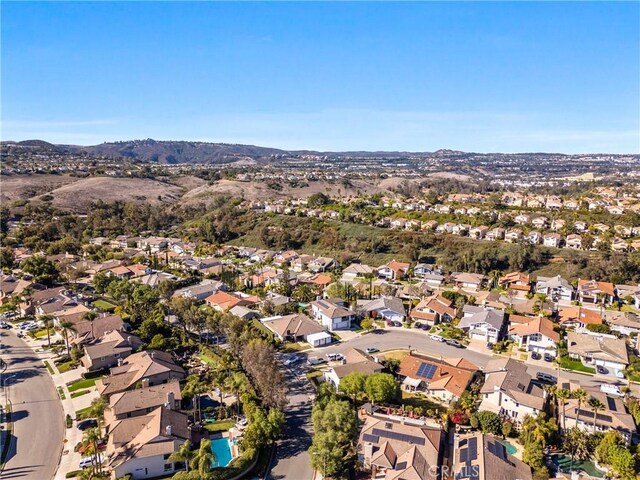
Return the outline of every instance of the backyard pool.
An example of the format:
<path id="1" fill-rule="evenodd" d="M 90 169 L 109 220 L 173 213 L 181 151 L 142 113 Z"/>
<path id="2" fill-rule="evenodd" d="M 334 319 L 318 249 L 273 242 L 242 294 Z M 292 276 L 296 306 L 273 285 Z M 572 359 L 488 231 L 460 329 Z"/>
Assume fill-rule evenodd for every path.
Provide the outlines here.
<path id="1" fill-rule="evenodd" d="M 583 461 L 575 459 L 574 458 L 573 465 L 571 465 L 571 457 L 567 455 L 559 454 L 551 456 L 551 461 L 555 468 L 561 472 L 567 473 L 571 471 L 571 468 L 576 471 L 582 471 L 591 476 L 597 478 L 604 478 L 604 473 L 595 467 L 594 463 L 590 461 Z"/>
<path id="2" fill-rule="evenodd" d="M 505 446 L 506 452 L 510 455 L 512 455 L 516 453 L 517 452 L 517 448 L 513 445 L 507 441 L 500 441 L 501 444 Z"/>
<path id="3" fill-rule="evenodd" d="M 216 458 L 212 463 L 212 467 L 225 467 L 231 462 L 232 458 L 231 447 L 230 442 L 228 438 L 222 437 L 222 438 L 211 439 L 211 449 L 214 454 Z"/>

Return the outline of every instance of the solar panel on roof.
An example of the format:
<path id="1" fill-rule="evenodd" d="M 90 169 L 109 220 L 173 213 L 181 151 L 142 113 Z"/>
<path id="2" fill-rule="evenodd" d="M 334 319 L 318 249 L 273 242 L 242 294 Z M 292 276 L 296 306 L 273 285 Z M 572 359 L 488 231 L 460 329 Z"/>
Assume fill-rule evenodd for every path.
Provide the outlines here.
<path id="1" fill-rule="evenodd" d="M 617 411 L 616 406 L 615 399 L 611 397 L 607 396 L 607 401 L 608 407 L 610 411 Z"/>
<path id="2" fill-rule="evenodd" d="M 379 441 L 379 437 L 374 435 L 368 434 L 364 434 L 363 436 L 363 440 L 366 442 L 378 443 Z"/>
<path id="3" fill-rule="evenodd" d="M 467 461 L 467 457 L 468 449 L 466 448 L 464 448 L 460 450 L 459 457 L 460 462 L 462 463 Z"/>
<path id="4" fill-rule="evenodd" d="M 463 439 L 461 440 L 460 440 L 459 444 L 459 448 L 461 448 L 467 445 L 467 439 Z"/>
<path id="5" fill-rule="evenodd" d="M 376 428 L 372 429 L 372 434 L 384 438 L 392 439 L 407 443 L 410 443 L 418 445 L 425 445 L 425 440 L 423 437 L 419 437 L 392 431 L 388 431 Z"/>
<path id="6" fill-rule="evenodd" d="M 496 454 L 500 459 L 505 460 L 506 458 L 506 448 L 502 443 L 496 442 L 495 448 Z"/>
<path id="7" fill-rule="evenodd" d="M 597 419 L 601 421 L 610 423 L 612 421 L 612 417 L 609 415 L 605 415 L 597 414 Z"/>
<path id="8" fill-rule="evenodd" d="M 477 438 L 473 437 L 469 439 L 469 445 L 468 447 L 469 451 L 468 456 L 469 460 L 476 460 L 477 458 Z"/>
<path id="9" fill-rule="evenodd" d="M 421 363 L 417 371 L 417 375 L 419 376 L 427 379 L 431 379 L 435 373 L 437 367 L 434 365 L 426 363 Z"/>

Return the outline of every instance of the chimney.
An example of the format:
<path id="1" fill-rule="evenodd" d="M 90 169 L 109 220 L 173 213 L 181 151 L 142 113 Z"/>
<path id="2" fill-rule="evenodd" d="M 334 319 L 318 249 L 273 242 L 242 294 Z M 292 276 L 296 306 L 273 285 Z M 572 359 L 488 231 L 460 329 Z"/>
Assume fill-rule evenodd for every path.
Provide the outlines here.
<path id="1" fill-rule="evenodd" d="M 131 345 L 131 336 L 127 336 L 127 340 L 126 338 L 128 344 Z"/>
<path id="2" fill-rule="evenodd" d="M 142 383 L 142 387 L 145 388 L 149 387 L 149 383 L 150 383 L 148 378 L 143 378 L 141 382 Z"/>
<path id="3" fill-rule="evenodd" d="M 172 392 L 168 392 L 167 395 L 167 399 L 166 406 L 167 404 L 167 409 L 171 410 L 174 408 L 175 400 L 175 394 Z"/>
<path id="4" fill-rule="evenodd" d="M 122 366 L 123 362 L 123 359 L 122 358 L 118 358 L 117 364 L 118 366 Z"/>
<path id="5" fill-rule="evenodd" d="M 165 431 L 167 436 L 171 436 L 172 434 L 172 425 L 168 425 L 165 427 Z"/>

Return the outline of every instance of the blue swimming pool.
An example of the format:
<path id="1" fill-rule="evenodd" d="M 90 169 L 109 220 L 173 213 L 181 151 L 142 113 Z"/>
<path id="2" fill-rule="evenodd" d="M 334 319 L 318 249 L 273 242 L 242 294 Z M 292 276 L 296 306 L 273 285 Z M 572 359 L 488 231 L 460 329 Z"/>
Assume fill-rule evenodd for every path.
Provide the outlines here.
<path id="1" fill-rule="evenodd" d="M 228 438 L 224 438 L 211 439 L 211 449 L 216 457 L 212 464 L 212 467 L 225 467 L 231 462 L 232 458 L 231 447 Z"/>
<path id="2" fill-rule="evenodd" d="M 506 440 L 502 440 L 504 441 L 500 441 L 505 447 L 507 453 L 511 455 L 515 454 L 517 452 L 517 448 Z"/>

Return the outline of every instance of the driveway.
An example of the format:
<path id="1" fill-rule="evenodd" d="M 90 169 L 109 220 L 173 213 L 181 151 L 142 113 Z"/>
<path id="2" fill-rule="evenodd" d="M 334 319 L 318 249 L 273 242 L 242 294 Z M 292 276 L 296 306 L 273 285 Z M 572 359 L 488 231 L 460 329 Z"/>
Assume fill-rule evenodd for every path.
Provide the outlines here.
<path id="1" fill-rule="evenodd" d="M 28 345 L 22 340 L 17 338 L 13 332 L 4 330 L 0 335 L 1 349 L 0 353 L 8 366 L 3 375 L 3 381 L 6 385 L 6 391 L 13 408 L 14 429 L 7 462 L 0 476 L 4 480 L 13 479 L 36 480 L 48 480 L 54 477 L 59 461 L 63 444 L 64 426 L 63 413 L 58 395 L 53 383 L 43 363 Z M 0 395 L 4 403 L 4 395 Z"/>

